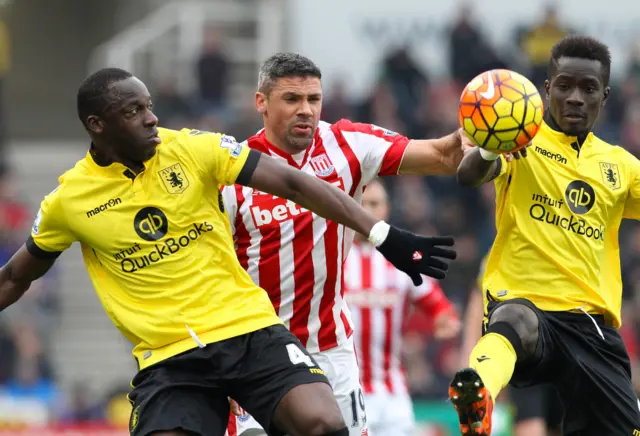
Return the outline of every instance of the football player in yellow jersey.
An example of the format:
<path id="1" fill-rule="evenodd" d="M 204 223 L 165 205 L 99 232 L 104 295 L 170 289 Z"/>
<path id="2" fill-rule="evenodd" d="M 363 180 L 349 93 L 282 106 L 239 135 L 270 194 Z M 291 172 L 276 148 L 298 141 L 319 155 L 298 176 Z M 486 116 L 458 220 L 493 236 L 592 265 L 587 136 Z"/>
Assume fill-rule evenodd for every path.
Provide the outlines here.
<path id="1" fill-rule="evenodd" d="M 548 382 L 557 389 L 565 410 L 563 430 L 566 435 L 640 435 L 640 413 L 638 401 L 632 386 L 629 357 L 620 335 L 621 287 L 618 230 L 623 218 L 640 219 L 640 162 L 623 148 L 607 144 L 590 132 L 608 96 L 611 59 L 608 47 L 589 37 L 569 36 L 558 42 L 551 51 L 548 79 L 545 84 L 548 106 L 545 122 L 527 150 L 527 156 L 507 163 L 504 157 L 490 154 L 478 148 L 466 153 L 458 169 L 458 180 L 462 185 L 475 186 L 493 180 L 496 188 L 496 238 L 489 255 L 482 286 L 485 306 L 484 335 L 470 353 L 469 366 L 456 374 L 450 386 L 449 395 L 458 412 L 462 434 L 490 435 L 493 400 L 506 385 L 524 386 Z"/>
<path id="2" fill-rule="evenodd" d="M 232 397 L 274 435 L 345 436 L 349 434 L 324 373 L 278 318 L 265 291 L 254 284 L 238 262 L 219 190 L 222 185 L 242 184 L 295 202 L 328 219 L 339 222 L 367 236 L 388 260 L 417 281 L 421 274 L 444 277 L 448 259 L 455 259 L 451 238 L 423 238 L 401 230 L 376 219 L 347 194 L 325 182 L 297 171 L 224 135 L 189 130 L 175 131 L 157 128 L 158 121 L 152 111 L 151 98 L 144 84 L 124 70 L 110 68 L 99 71 L 87 78 L 78 91 L 78 114 L 92 141 L 88 155 L 60 178 L 60 185 L 43 200 L 28 241 L 0 271 L 0 311 L 19 299 L 34 281 L 50 268 L 57 257 L 75 241 L 80 242 L 88 274 L 107 313 L 125 337 L 134 344 L 133 352 L 140 369 L 133 381 L 130 433 L 136 436 L 224 435 L 229 417 L 228 397 Z"/>

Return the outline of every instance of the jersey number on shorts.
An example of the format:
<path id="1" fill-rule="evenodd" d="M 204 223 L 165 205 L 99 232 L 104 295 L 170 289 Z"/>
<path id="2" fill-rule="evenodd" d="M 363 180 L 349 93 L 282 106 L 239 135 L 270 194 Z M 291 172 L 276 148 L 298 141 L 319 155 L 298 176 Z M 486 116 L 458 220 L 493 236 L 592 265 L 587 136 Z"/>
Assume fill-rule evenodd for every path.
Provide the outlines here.
<path id="1" fill-rule="evenodd" d="M 365 402 L 363 393 L 361 388 L 356 391 L 356 389 L 350 393 L 352 413 L 353 420 L 352 427 L 357 427 L 359 424 L 359 420 L 358 405 L 362 415 L 362 421 L 364 425 L 366 423 Z"/>
<path id="2" fill-rule="evenodd" d="M 309 356 L 304 353 L 296 344 L 291 343 L 286 345 L 287 351 L 291 362 L 295 365 L 304 363 L 309 367 L 314 367 L 315 365 Z"/>

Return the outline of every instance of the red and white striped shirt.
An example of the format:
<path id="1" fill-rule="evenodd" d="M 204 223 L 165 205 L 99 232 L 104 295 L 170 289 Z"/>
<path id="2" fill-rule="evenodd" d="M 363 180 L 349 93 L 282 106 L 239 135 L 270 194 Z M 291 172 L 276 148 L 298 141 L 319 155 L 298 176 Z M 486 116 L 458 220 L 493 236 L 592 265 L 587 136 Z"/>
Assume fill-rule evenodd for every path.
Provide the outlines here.
<path id="1" fill-rule="evenodd" d="M 236 185 L 222 190 L 239 260 L 255 282 L 267 292 L 280 318 L 310 352 L 324 351 L 344 343 L 351 335 L 353 331 L 349 310 L 344 302 L 342 284 L 342 266 L 353 240 L 353 231 L 334 222 L 328 221 L 289 201 L 246 187 Z M 320 122 L 312 145 L 297 156 L 289 155 L 268 142 L 263 130 L 248 140 L 249 147 L 271 155 L 308 174 L 313 175 L 338 187 L 359 201 L 365 185 L 378 176 L 396 175 L 410 139 L 376 126 L 342 120 L 334 124 Z"/>
<path id="2" fill-rule="evenodd" d="M 402 344 L 402 332 L 405 319 L 410 304 L 415 304 L 430 316 L 434 317 L 446 310 L 453 309 L 451 304 L 436 281 L 428 277 L 423 277 L 423 284 L 418 287 L 414 286 L 410 278 L 387 261 L 382 254 L 371 245 L 355 243 L 345 263 L 345 280 L 346 298 L 352 313 L 355 328 L 354 341 L 356 345 L 362 385 L 365 393 L 379 393 L 383 392 L 396 393 L 406 391 L 406 381 L 400 359 Z"/>

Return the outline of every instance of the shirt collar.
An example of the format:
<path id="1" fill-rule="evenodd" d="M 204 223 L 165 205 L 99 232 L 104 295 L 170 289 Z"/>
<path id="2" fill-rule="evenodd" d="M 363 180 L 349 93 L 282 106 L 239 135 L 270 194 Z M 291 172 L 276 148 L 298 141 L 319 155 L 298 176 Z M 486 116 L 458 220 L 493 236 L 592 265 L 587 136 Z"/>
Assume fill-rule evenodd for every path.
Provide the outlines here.
<path id="1" fill-rule="evenodd" d="M 546 125 L 546 131 L 557 140 L 557 141 L 567 145 L 577 144 L 581 147 L 588 140 L 592 138 L 593 134 L 591 131 L 577 136 L 566 135 L 561 129 L 557 123 L 550 114 L 548 111 L 544 116 L 543 129 Z"/>
<path id="2" fill-rule="evenodd" d="M 135 173 L 122 163 L 118 162 L 113 162 L 110 164 L 105 166 L 98 164 L 95 160 L 92 152 L 96 149 L 93 143 L 91 143 L 89 149 L 86 154 L 86 159 L 85 159 L 92 170 L 98 173 L 113 177 L 123 177 L 131 179 L 135 178 Z"/>
<path id="3" fill-rule="evenodd" d="M 316 144 L 319 137 L 319 129 L 317 129 L 313 139 L 312 143 L 304 152 L 304 156 L 300 164 L 298 164 L 291 154 L 286 152 L 274 145 L 267 139 L 266 134 L 264 128 L 259 134 L 262 140 L 263 145 L 270 154 L 278 156 L 286 160 L 292 166 L 299 169 L 305 166 Z"/>

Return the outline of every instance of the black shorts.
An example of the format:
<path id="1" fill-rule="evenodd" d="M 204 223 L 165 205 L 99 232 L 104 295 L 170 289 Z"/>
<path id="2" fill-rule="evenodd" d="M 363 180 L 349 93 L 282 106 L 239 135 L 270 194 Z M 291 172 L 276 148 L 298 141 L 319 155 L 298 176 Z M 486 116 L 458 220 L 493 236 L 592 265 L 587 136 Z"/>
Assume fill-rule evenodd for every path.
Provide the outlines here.
<path id="1" fill-rule="evenodd" d="M 555 388 L 548 384 L 539 384 L 532 386 L 519 388 L 510 386 L 509 391 L 509 397 L 515 409 L 515 413 L 514 420 L 516 424 L 531 419 L 543 419 L 548 429 L 560 429 L 563 417 L 563 407 L 559 397 Z"/>
<path id="2" fill-rule="evenodd" d="M 504 304 L 520 303 L 530 307 L 537 315 L 539 322 L 539 337 L 535 355 L 526 361 L 517 363 L 511 382 L 511 386 L 524 387 L 544 383 L 551 384 L 557 391 L 564 407 L 563 431 L 565 435 L 580 436 L 609 436 L 640 434 L 640 413 L 638 399 L 632 386 L 629 356 L 618 330 L 606 324 L 603 316 L 586 314 L 579 312 L 551 312 L 539 310 L 530 300 L 514 299 L 498 303 L 489 302 L 489 318 L 495 309 Z"/>
<path id="3" fill-rule="evenodd" d="M 153 432 L 179 429 L 200 436 L 224 436 L 229 418 L 229 405 L 227 397 L 233 398 L 267 430 L 269 435 L 284 435 L 272 425 L 272 418 L 277 406 L 286 393 L 296 386 L 316 382 L 329 383 L 324 373 L 295 336 L 280 324 L 237 337 L 210 344 L 203 348 L 197 348 L 164 360 L 140 371 L 132 381 L 133 389 L 128 397 L 133 404 L 130 426 L 131 436 L 146 436 Z"/>

